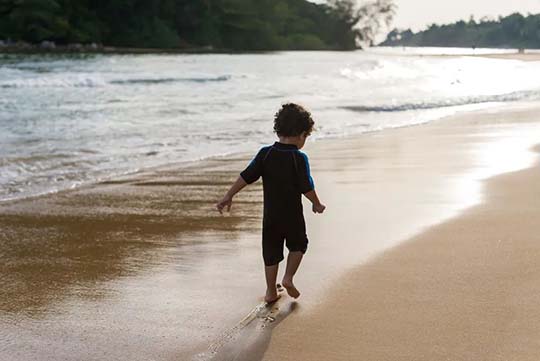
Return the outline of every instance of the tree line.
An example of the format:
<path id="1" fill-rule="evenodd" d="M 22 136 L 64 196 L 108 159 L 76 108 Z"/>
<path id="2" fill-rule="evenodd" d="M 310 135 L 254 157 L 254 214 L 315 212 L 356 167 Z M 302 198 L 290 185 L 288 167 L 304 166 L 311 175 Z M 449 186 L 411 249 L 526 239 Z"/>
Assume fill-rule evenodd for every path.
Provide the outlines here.
<path id="1" fill-rule="evenodd" d="M 472 16 L 467 22 L 462 20 L 451 24 L 443 25 L 432 24 L 428 29 L 415 33 L 409 29 L 402 31 L 395 29 L 389 33 L 386 40 L 380 45 L 391 46 L 427 46 L 460 47 L 517 48 L 540 48 L 540 14 L 524 16 L 518 12 L 505 17 L 500 17 L 496 20 L 484 18 L 477 22 Z"/>
<path id="2" fill-rule="evenodd" d="M 34 44 L 49 41 L 59 45 L 96 43 L 108 46 L 148 48 L 186 48 L 205 47 L 211 49 L 250 50 L 325 49 L 348 50 L 358 48 L 361 44 L 370 43 L 382 23 L 387 23 L 391 20 L 394 9 L 391 0 L 377 0 L 358 6 L 354 0 L 330 0 L 323 4 L 317 4 L 304 0 L 0 0 L 0 40 L 22 41 Z"/>

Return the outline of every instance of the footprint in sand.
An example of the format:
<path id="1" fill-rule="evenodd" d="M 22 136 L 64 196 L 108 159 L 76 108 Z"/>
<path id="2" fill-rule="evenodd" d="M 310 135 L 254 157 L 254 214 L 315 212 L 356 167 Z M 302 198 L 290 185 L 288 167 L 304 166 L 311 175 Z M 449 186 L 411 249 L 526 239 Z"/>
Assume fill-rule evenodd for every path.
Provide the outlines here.
<path id="1" fill-rule="evenodd" d="M 265 328 L 267 324 L 275 322 L 279 313 L 279 306 L 275 306 L 270 309 L 266 309 L 266 312 L 261 312 L 257 315 L 259 320 L 261 320 L 261 324 L 259 325 L 261 328 Z"/>

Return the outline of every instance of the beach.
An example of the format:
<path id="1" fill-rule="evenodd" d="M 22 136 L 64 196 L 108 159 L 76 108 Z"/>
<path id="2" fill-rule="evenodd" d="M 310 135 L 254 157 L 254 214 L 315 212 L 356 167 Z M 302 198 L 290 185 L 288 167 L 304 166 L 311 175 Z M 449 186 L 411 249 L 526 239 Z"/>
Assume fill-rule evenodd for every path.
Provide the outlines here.
<path id="1" fill-rule="evenodd" d="M 1 205 L 3 257 L 2 272 L 1 324 L 2 356 L 8 360 L 55 359 L 158 359 L 183 360 L 366 359 L 466 359 L 488 350 L 507 356 L 512 349 L 521 361 L 523 354 L 514 350 L 521 341 L 534 352 L 534 337 L 521 338 L 521 321 L 531 320 L 535 293 L 526 286 L 533 281 L 535 253 L 533 223 L 535 219 L 535 171 L 520 171 L 486 181 L 491 176 L 533 166 L 537 156 L 531 149 L 538 138 L 540 126 L 536 118 L 538 104 L 511 104 L 486 111 L 466 112 L 424 125 L 392 129 L 350 137 L 309 143 L 306 150 L 312 160 L 316 188 L 329 209 L 323 216 L 306 213 L 310 247 L 296 281 L 303 294 L 295 303 L 285 295 L 273 308 L 260 307 L 264 288 L 260 250 L 261 184 L 253 185 L 237 198 L 230 216 L 221 217 L 212 207 L 248 161 L 250 155 L 226 156 L 181 166 L 162 167 L 59 193 Z M 499 342 L 511 336 L 514 344 Z M 502 348 L 488 348 L 495 341 Z M 527 208 L 519 207 L 527 199 Z"/>
<path id="2" fill-rule="evenodd" d="M 366 52 L 354 54 L 321 53 L 315 63 L 309 53 L 273 55 L 167 57 L 163 56 L 38 59 L 0 69 L 10 76 L 1 85 L 8 95 L 0 99 L 2 127 L 0 231 L 0 360 L 279 360 L 396 360 L 533 359 L 537 352 L 535 320 L 536 209 L 538 149 L 540 134 L 534 75 L 536 63 L 462 57 L 399 57 Z M 303 150 L 309 155 L 317 191 L 328 208 L 323 215 L 313 215 L 308 204 L 304 205 L 310 243 L 296 280 L 302 295 L 296 302 L 285 295 L 271 308 L 263 305 L 264 279 L 260 240 L 262 208 L 262 182 L 250 186 L 235 198 L 231 214 L 219 215 L 214 206 L 262 144 L 272 143 L 271 114 L 285 91 L 312 105 L 319 129 Z M 289 63 L 291 59 L 305 65 L 277 73 L 276 80 L 253 64 Z M 485 74 L 506 69 L 520 74 L 512 83 L 492 80 Z M 49 104 L 58 96 L 66 101 L 57 109 Z M 451 70 L 432 79 L 441 66 Z M 92 102 L 85 102 L 88 92 L 97 95 Z M 216 64 L 227 60 L 227 71 Z M 319 94 L 318 83 L 329 85 Z M 154 74 L 157 65 L 166 70 Z M 175 78 L 166 77 L 176 68 Z M 412 74 L 402 71 L 416 67 Z"/>
<path id="3" fill-rule="evenodd" d="M 494 54 L 478 55 L 481 56 L 488 57 L 496 59 L 519 60 L 522 61 L 540 61 L 540 54 L 536 51 L 532 52 L 529 52 L 504 54 Z"/>

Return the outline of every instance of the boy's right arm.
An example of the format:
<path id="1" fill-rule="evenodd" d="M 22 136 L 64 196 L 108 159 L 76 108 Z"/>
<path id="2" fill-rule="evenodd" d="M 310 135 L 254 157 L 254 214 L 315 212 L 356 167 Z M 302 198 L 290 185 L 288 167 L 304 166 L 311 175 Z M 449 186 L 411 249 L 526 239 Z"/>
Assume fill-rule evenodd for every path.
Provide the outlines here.
<path id="1" fill-rule="evenodd" d="M 232 204 L 232 200 L 234 196 L 248 184 L 246 182 L 240 175 L 220 202 L 217 203 L 216 207 L 220 214 L 222 214 L 224 208 L 226 208 L 226 211 L 229 212 L 231 208 Z"/>
<path id="2" fill-rule="evenodd" d="M 232 201 L 233 197 L 247 185 L 253 183 L 261 177 L 262 173 L 262 154 L 263 147 L 257 154 L 247 167 L 240 175 L 220 202 L 215 205 L 217 209 L 221 214 L 226 207 L 226 211 L 230 211 L 232 205 Z"/>

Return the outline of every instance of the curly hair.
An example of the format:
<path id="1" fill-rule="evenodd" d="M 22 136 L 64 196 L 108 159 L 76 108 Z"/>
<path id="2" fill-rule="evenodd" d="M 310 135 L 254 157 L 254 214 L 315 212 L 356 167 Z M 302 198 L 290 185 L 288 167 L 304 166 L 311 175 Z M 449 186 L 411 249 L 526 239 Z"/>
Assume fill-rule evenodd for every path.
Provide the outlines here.
<path id="1" fill-rule="evenodd" d="M 290 136 L 298 136 L 305 132 L 306 136 L 310 135 L 314 128 L 314 122 L 311 116 L 311 113 L 301 106 L 294 103 L 289 103 L 282 105 L 281 109 L 275 114 L 274 125 L 274 132 L 279 136 L 289 137 Z"/>

